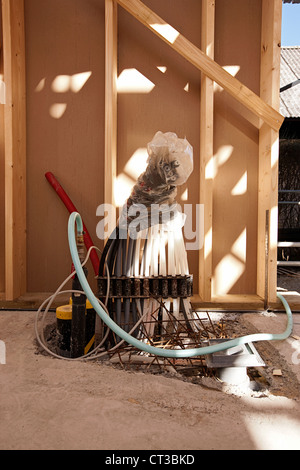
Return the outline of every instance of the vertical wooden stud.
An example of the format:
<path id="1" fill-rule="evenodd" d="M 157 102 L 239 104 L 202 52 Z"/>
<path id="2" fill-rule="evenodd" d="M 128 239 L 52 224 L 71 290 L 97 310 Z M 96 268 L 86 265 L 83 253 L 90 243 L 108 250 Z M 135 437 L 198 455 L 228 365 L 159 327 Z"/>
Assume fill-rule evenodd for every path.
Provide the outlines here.
<path id="1" fill-rule="evenodd" d="M 0 222 L 1 220 L 0 229 L 0 300 L 5 299 L 5 226 L 4 224 L 5 214 L 4 197 L 5 199 L 4 186 L 4 177 L 5 179 L 4 170 L 4 110 L 5 94 L 3 78 L 3 49 L 2 26 L 2 10 L 1 12 L 0 19 L 1 23 L 0 32 L 0 88 L 3 90 L 0 90 Z M 1 1 L 0 4 L 1 7 Z"/>
<path id="2" fill-rule="evenodd" d="M 212 256 L 212 221 L 214 168 L 213 157 L 213 115 L 214 109 L 213 105 L 214 99 L 214 82 L 202 72 L 201 77 L 201 92 L 200 115 L 200 204 L 203 204 L 204 215 L 203 246 L 199 253 L 199 295 L 203 301 L 211 301 Z M 214 40 L 215 18 L 215 9 L 214 0 L 202 0 L 202 19 L 201 42 L 201 48 L 203 52 L 212 59 L 214 58 Z"/>
<path id="3" fill-rule="evenodd" d="M 24 0 L 2 0 L 3 44 L 4 80 L 6 87 L 6 102 L 4 110 L 5 142 L 5 258 L 6 300 L 13 300 L 26 292 L 26 105 L 25 68 L 25 42 L 24 19 Z"/>
<path id="4" fill-rule="evenodd" d="M 117 3 L 113 0 L 105 0 L 105 165 L 104 170 L 105 174 L 104 197 L 104 203 L 115 206 L 114 193 L 114 186 L 116 177 L 117 165 L 117 7 Z M 110 227 L 115 225 L 115 220 L 109 220 Z"/>
<path id="5" fill-rule="evenodd" d="M 277 277 L 277 256 L 278 196 L 278 167 L 279 145 L 279 132 L 274 130 L 265 123 L 261 123 L 259 134 L 258 207 L 257 286 L 257 294 L 265 299 L 265 305 L 276 301 Z M 260 92 L 261 98 L 275 109 L 279 110 L 280 64 L 281 20 L 282 4 L 281 0 L 262 0 L 262 23 L 261 46 L 261 71 Z M 269 250 L 266 263 L 265 247 L 266 234 L 268 239 Z M 268 210 L 269 216 L 268 224 L 266 224 L 266 216 Z M 268 231 L 267 235 L 266 226 Z"/>

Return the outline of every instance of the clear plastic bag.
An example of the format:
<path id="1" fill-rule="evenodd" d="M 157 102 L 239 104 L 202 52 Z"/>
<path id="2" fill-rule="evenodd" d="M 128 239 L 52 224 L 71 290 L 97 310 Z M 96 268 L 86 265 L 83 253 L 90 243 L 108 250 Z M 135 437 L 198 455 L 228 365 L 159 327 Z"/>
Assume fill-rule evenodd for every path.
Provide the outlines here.
<path id="1" fill-rule="evenodd" d="M 145 172 L 141 174 L 133 188 L 130 196 L 123 207 L 119 222 L 119 226 L 124 228 L 139 215 L 140 229 L 147 228 L 152 224 L 151 220 L 157 220 L 156 217 L 151 216 L 151 209 L 166 214 L 169 210 L 174 212 L 175 201 L 177 193 L 177 187 L 185 183 L 193 170 L 193 149 L 187 140 L 178 138 L 176 134 L 171 132 L 163 133 L 159 130 L 147 146 L 148 155 L 147 166 Z M 143 227 L 142 219 L 145 218 L 145 223 Z"/>

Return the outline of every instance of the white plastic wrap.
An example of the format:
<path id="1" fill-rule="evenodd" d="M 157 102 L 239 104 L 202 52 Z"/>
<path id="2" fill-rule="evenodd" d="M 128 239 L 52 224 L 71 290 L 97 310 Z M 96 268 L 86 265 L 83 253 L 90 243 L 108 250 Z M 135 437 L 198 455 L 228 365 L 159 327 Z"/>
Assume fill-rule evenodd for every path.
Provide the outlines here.
<path id="1" fill-rule="evenodd" d="M 167 184 L 178 186 L 185 183 L 193 170 L 193 151 L 192 147 L 187 140 L 178 138 L 176 134 L 171 132 L 164 133 L 158 131 L 151 142 L 147 145 L 147 149 L 149 156 L 148 161 L 149 167 L 160 174 Z"/>
<path id="2" fill-rule="evenodd" d="M 175 200 L 177 192 L 177 187 L 185 183 L 193 170 L 193 149 L 187 140 L 178 138 L 176 134 L 171 132 L 163 133 L 159 130 L 152 140 L 147 146 L 148 156 L 146 171 L 140 175 L 127 201 L 123 207 L 119 223 L 120 227 L 125 228 L 139 213 L 139 224 L 143 218 L 150 219 L 150 212 L 158 210 L 162 213 L 173 211 L 176 206 Z M 149 220 L 145 221 L 145 227 L 141 226 L 140 229 L 145 228 L 151 224 L 155 218 L 152 213 L 152 221 L 149 225 Z"/>

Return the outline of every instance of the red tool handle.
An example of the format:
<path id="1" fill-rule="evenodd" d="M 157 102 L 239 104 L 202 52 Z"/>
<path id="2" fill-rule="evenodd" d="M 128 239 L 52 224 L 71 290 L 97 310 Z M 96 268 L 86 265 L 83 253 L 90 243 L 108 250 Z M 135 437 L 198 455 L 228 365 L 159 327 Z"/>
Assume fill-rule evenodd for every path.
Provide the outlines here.
<path id="1" fill-rule="evenodd" d="M 78 212 L 71 200 L 62 187 L 55 177 L 51 172 L 47 172 L 45 175 L 46 178 L 58 195 L 62 201 L 69 212 L 70 213 L 74 212 Z M 93 249 L 90 254 L 90 258 L 94 269 L 95 275 L 98 275 L 99 265 L 99 259 L 97 253 L 95 249 Z M 83 222 L 84 236 L 84 242 L 87 250 L 94 245 L 92 240 L 84 223 Z"/>

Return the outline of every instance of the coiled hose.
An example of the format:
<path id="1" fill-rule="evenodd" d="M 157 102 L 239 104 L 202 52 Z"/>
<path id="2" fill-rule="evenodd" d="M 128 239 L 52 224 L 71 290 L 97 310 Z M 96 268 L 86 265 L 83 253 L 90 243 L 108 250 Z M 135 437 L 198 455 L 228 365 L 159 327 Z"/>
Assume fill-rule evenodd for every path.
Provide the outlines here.
<path id="1" fill-rule="evenodd" d="M 214 345 L 203 347 L 190 349 L 176 350 L 165 349 L 149 345 L 139 340 L 123 330 L 119 325 L 112 320 L 103 308 L 94 294 L 87 280 L 81 265 L 77 249 L 75 230 L 75 223 L 77 226 L 77 233 L 83 233 L 83 225 L 80 213 L 74 212 L 69 216 L 68 227 L 68 237 L 71 256 L 80 283 L 88 299 L 97 313 L 105 324 L 119 337 L 128 343 L 142 351 L 162 357 L 175 358 L 185 358 L 211 354 L 215 352 L 222 351 L 233 347 L 251 342 L 279 340 L 283 340 L 289 337 L 292 331 L 293 325 L 292 312 L 287 302 L 281 294 L 277 293 L 277 297 L 281 300 L 285 309 L 287 316 L 287 326 L 285 332 L 278 334 L 265 333 L 251 334 L 237 338 Z"/>

